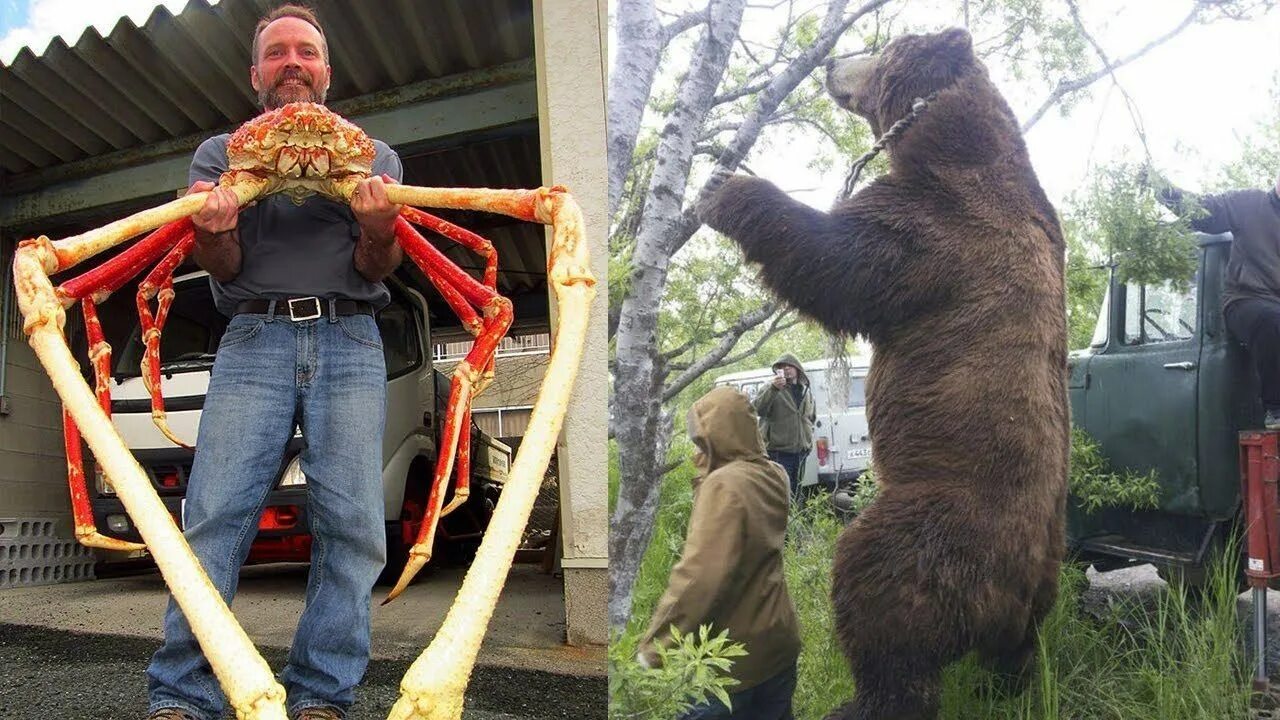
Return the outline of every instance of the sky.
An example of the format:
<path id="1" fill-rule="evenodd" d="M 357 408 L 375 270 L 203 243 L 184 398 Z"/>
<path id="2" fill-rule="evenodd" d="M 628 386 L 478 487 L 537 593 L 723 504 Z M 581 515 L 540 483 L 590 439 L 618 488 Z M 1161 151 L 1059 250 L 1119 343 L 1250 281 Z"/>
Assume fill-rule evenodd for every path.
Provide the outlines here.
<path id="1" fill-rule="evenodd" d="M 1238 153 L 1239 138 L 1270 111 L 1268 90 L 1274 78 L 1280 77 L 1280 14 L 1280 10 L 1253 22 L 1220 21 L 1210 26 L 1194 26 L 1116 75 L 1140 110 L 1155 164 L 1174 180 L 1193 190 L 1212 176 L 1217 165 Z M 1060 204 L 1080 185 L 1091 166 L 1122 153 L 1126 147 L 1136 154 L 1140 147 L 1121 94 L 1105 79 L 1094 85 L 1093 97 L 1080 105 L 1065 119 L 1052 110 L 1026 137 L 1036 170 L 1051 199 Z M 40 54 L 56 34 L 72 45 L 90 24 L 106 35 L 125 14 L 140 25 L 159 3 L 177 13 L 187 0 L 0 0 L 0 63 L 10 63 L 24 44 Z M 1094 35 L 1114 56 L 1123 54 L 1175 24 L 1188 9 L 1190 0 L 1081 0 L 1082 11 Z M 815 207 L 828 208 L 842 181 L 849 160 L 839 160 L 828 173 L 818 173 L 805 167 L 822 148 L 813 140 L 798 139 L 777 145 L 789 151 L 752 159 L 751 168 Z M 961 23 L 960 1 L 936 0 L 912 5 L 934 7 L 926 21 L 938 28 Z M 777 21 L 766 8 L 772 3 L 758 2 L 747 12 L 745 33 L 767 38 Z M 1015 113 L 1026 118 L 1041 99 L 1019 93 L 1017 88 L 1002 86 Z M 677 10 L 703 4 L 706 0 L 659 0 L 659 8 Z M 1002 68 L 991 67 L 999 81 Z"/>
<path id="2" fill-rule="evenodd" d="M 29 46 L 38 56 L 55 36 L 61 35 L 68 45 L 73 45 L 88 26 L 93 25 L 101 34 L 106 35 L 122 17 L 127 16 L 140 26 L 157 6 L 164 5 L 175 14 L 185 6 L 185 0 L 0 0 L 0 63 L 10 64 L 23 46 Z M 217 4 L 217 0 L 209 0 L 210 4 Z"/>
<path id="3" fill-rule="evenodd" d="M 1139 109 L 1154 164 L 1173 180 L 1192 190 L 1216 176 L 1217 167 L 1238 154 L 1240 137 L 1271 112 L 1269 89 L 1280 75 L 1280 12 L 1279 8 L 1261 20 L 1242 22 L 1222 20 L 1208 26 L 1194 26 L 1116 73 L 1120 83 Z M 1091 98 L 1078 105 L 1065 120 L 1053 109 L 1025 136 L 1037 174 L 1051 200 L 1060 205 L 1081 185 L 1091 167 L 1129 151 L 1136 160 L 1143 154 L 1123 97 L 1106 78 L 1095 83 Z M 1191 7 L 1191 0 L 1079 0 L 1086 26 L 1113 58 L 1123 56 L 1177 25 Z M 841 185 L 852 158 L 838 160 L 830 171 L 821 174 L 805 167 L 822 149 L 816 139 L 791 135 L 771 146 L 787 150 L 765 154 L 759 145 L 748 166 L 800 200 L 823 210 L 829 207 Z M 963 24 L 962 0 L 913 0 L 911 10 L 926 9 L 911 20 L 933 30 Z M 743 36 L 765 42 L 777 31 L 780 10 L 769 10 L 777 2 L 752 2 L 744 18 Z M 989 64 L 993 75 L 1018 117 L 1026 119 L 1042 101 L 1042 94 L 1029 95 L 1010 83 L 1003 68 Z M 705 4 L 705 0 L 658 0 L 659 8 L 674 13 Z M 822 8 L 826 3 L 820 0 L 799 0 L 800 8 Z"/>

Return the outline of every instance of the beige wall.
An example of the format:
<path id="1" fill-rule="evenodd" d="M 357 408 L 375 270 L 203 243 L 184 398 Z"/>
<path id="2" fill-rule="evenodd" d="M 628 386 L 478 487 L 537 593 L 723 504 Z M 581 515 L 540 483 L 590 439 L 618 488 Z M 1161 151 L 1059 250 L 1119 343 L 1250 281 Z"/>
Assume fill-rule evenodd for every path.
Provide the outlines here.
<path id="1" fill-rule="evenodd" d="M 495 358 L 495 382 L 473 399 L 473 408 L 479 409 L 533 405 L 549 360 L 549 354 L 529 354 Z M 456 365 L 456 361 L 435 363 L 435 368 L 446 375 L 451 375 Z"/>
<path id="2" fill-rule="evenodd" d="M 68 537 L 73 534 L 63 441 L 60 404 L 43 369 L 20 331 L 15 329 L 8 337 L 5 396 L 9 413 L 0 417 L 0 518 L 54 518 L 59 521 L 56 528 L 58 535 Z M 10 318 L 13 328 L 21 328 L 20 314 L 11 296 Z M 0 258 L 0 267 L 6 273 L 10 271 L 11 257 L 7 251 Z"/>
<path id="3" fill-rule="evenodd" d="M 557 452 L 560 464 L 562 533 L 568 639 L 570 643 L 606 643 L 607 557 L 607 296 L 607 197 L 604 39 L 607 26 L 607 10 L 603 0 L 534 0 L 534 27 L 544 185 L 566 185 L 583 209 L 592 269 L 597 281 L 584 355 Z"/>

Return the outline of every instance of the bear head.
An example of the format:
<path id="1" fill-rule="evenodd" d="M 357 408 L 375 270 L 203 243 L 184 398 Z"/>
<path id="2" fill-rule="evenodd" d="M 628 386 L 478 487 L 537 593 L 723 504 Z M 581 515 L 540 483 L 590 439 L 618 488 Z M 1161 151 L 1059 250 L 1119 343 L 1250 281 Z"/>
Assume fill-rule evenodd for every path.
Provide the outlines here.
<path id="1" fill-rule="evenodd" d="M 837 104 L 867 120 L 876 138 L 909 112 L 915 99 L 926 97 L 956 83 L 960 78 L 981 66 L 974 54 L 970 34 L 962 29 L 949 29 L 939 33 L 924 35 L 906 35 L 896 38 L 877 55 L 829 61 L 827 65 L 827 89 Z"/>

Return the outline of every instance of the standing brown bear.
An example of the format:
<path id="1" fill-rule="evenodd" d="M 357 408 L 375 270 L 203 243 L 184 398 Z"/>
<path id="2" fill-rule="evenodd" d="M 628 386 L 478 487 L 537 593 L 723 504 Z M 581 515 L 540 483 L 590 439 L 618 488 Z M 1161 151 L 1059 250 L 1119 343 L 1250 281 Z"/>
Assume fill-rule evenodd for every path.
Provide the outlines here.
<path id="1" fill-rule="evenodd" d="M 836 62 L 828 68 L 828 90 L 840 105 L 864 117 L 878 137 L 911 112 L 916 99 L 926 99 L 924 110 L 888 144 L 890 172 L 826 214 L 806 207 L 759 178 L 732 177 L 702 206 L 703 221 L 736 241 L 775 293 L 832 331 L 866 336 L 875 348 L 867 384 L 868 418 L 881 488 L 878 499 L 843 532 L 835 552 L 832 593 L 838 632 L 856 679 L 856 698 L 828 717 L 864 720 L 902 720 L 937 717 L 942 669 L 972 650 L 1014 680 L 1024 680 L 1033 663 L 1038 626 L 1054 602 L 1064 544 L 1063 527 L 1069 450 L 1064 283 L 1064 242 L 1058 220 L 1032 169 L 1015 117 L 974 55 L 970 36 L 960 29 L 896 39 L 877 57 Z"/>

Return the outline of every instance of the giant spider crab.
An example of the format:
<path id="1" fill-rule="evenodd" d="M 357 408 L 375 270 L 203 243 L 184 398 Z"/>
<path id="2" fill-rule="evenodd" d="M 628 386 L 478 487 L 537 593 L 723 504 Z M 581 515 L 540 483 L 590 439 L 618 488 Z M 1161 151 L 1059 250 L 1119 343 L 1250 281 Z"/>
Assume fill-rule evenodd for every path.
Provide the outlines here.
<path id="1" fill-rule="evenodd" d="M 460 719 L 465 686 L 558 435 L 582 352 L 589 304 L 595 292 L 579 208 L 562 186 L 532 190 L 426 188 L 391 184 L 386 187 L 389 201 L 405 206 L 395 225 L 396 239 L 476 337 L 470 352 L 455 368 L 426 519 L 403 574 L 386 600 L 393 599 L 428 560 L 437 521 L 466 499 L 470 433 L 463 430 L 473 396 L 491 381 L 496 347 L 511 322 L 511 303 L 496 292 L 497 256 L 488 240 L 412 207 L 417 206 L 493 212 L 554 227 L 547 272 L 560 309 L 552 355 L 521 447 L 481 547 L 439 632 L 406 674 L 390 718 Z M 160 382 L 159 339 L 173 295 L 172 274 L 195 243 L 191 216 L 201 208 L 208 193 L 195 193 L 80 235 L 53 242 L 43 236 L 20 243 L 14 262 L 15 285 L 29 340 L 62 400 L 71 491 L 78 539 L 86 545 L 116 549 L 138 547 L 98 534 L 92 519 L 80 458 L 80 437 L 84 437 L 144 539 L 239 718 L 285 720 L 284 691 L 199 566 L 173 520 L 110 423 L 109 354 L 95 306 L 154 261 L 163 258 L 138 286 L 137 299 L 146 349 L 142 372 L 152 399 L 152 417 L 161 431 L 178 443 L 166 426 Z M 246 122 L 228 143 L 229 169 L 218 183 L 233 190 L 241 206 L 277 191 L 300 201 L 313 193 L 348 202 L 358 181 L 370 175 L 374 146 L 361 129 L 318 104 L 292 103 Z M 83 309 L 96 387 L 90 391 L 64 339 L 65 308 L 79 302 Z M 450 262 L 411 226 L 412 221 L 481 253 L 487 264 L 480 282 Z M 54 287 L 48 277 L 151 229 L 155 231 L 101 266 Z M 458 471 L 452 502 L 442 508 L 446 482 L 456 462 Z M 149 307 L 158 295 L 155 314 Z"/>

